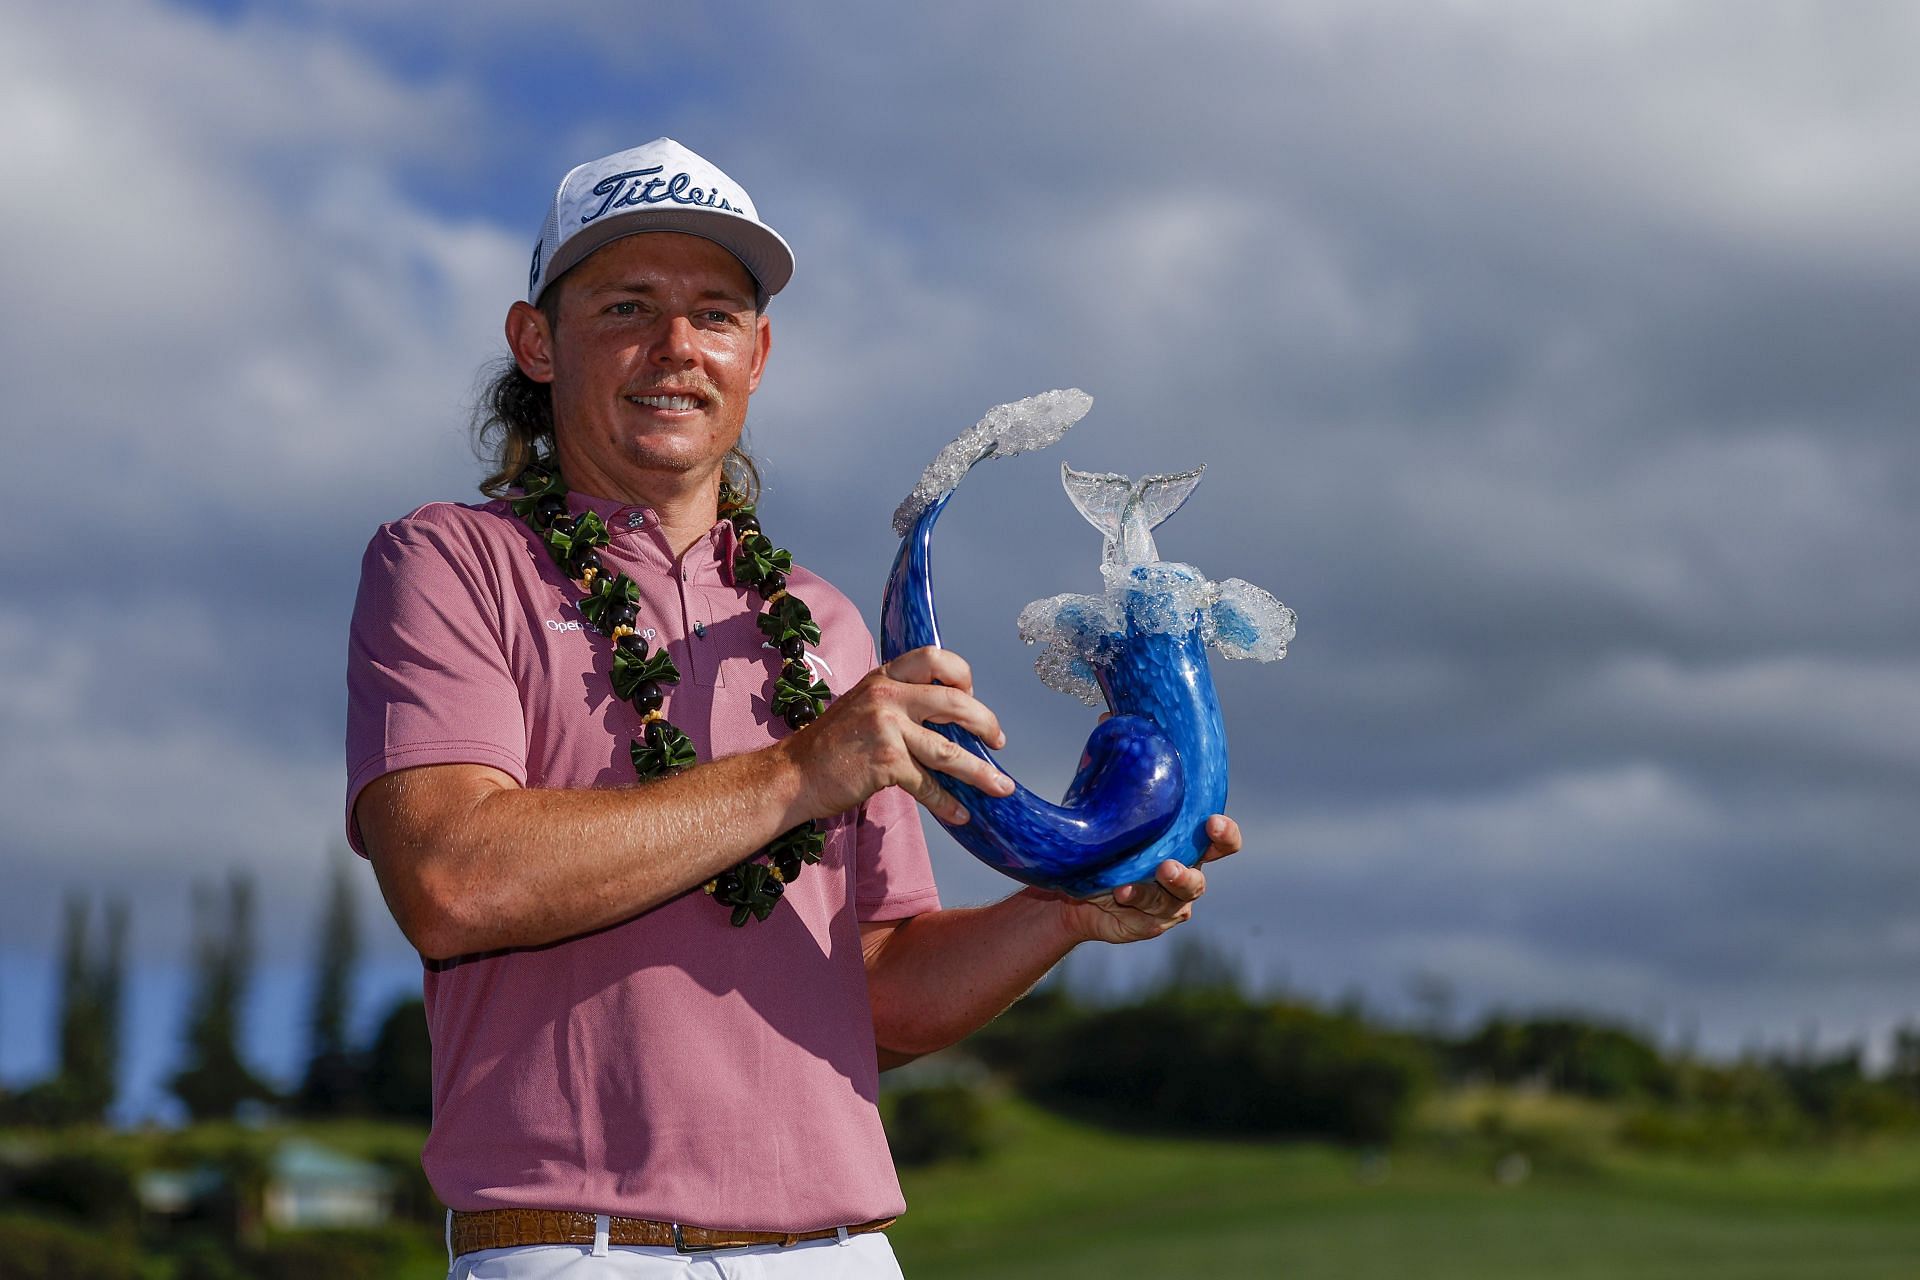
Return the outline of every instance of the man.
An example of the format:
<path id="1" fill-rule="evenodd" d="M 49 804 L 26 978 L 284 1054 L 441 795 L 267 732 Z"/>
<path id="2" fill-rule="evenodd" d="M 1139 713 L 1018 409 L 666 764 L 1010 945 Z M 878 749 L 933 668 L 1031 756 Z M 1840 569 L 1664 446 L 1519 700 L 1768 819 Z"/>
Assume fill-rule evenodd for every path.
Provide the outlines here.
<path id="1" fill-rule="evenodd" d="M 433 1052 L 434 1122 L 422 1159 L 449 1215 L 456 1276 L 645 1275 L 700 1247 L 722 1268 L 746 1259 L 771 1275 L 898 1275 L 880 1227 L 904 1208 L 875 1110 L 878 1070 L 950 1044 L 996 1015 L 1081 941 L 1151 938 L 1185 919 L 1206 884 L 1201 870 L 1166 862 L 1152 880 L 1085 903 L 1029 889 L 985 909 L 940 909 L 913 803 L 962 820 L 938 773 L 1002 795 L 1012 783 L 925 726 L 958 723 L 995 745 L 1004 737 L 957 654 L 920 649 L 879 668 L 857 608 L 799 565 L 754 591 L 734 563 L 748 525 L 719 518 L 723 478 L 753 484 L 738 440 L 772 345 L 766 304 L 790 279 L 792 254 L 728 175 L 667 138 L 577 168 L 563 180 L 506 333 L 514 361 L 488 398 L 501 447 L 496 495 L 539 448 L 565 477 L 565 511 L 520 517 L 509 502 L 429 505 L 379 530 L 368 549 L 349 647 L 348 824 L 404 933 L 422 954 Z M 613 692 L 614 644 L 581 617 L 582 585 L 615 573 L 637 584 L 628 653 L 667 652 L 680 678 L 630 706 Z M 834 696 L 797 731 L 772 717 L 769 691 L 783 664 L 763 643 L 762 602 L 790 594 L 807 602 L 820 639 L 783 656 L 821 674 Z M 776 909 L 738 929 L 711 887 L 778 837 L 812 820 L 826 833 L 820 862 L 785 878 Z M 628 744 L 664 716 L 687 734 L 700 764 L 635 785 Z M 609 529 L 591 574 L 550 554 L 539 520 L 578 530 L 590 512 Z M 1210 858 L 1238 850 L 1238 828 L 1214 817 Z"/>

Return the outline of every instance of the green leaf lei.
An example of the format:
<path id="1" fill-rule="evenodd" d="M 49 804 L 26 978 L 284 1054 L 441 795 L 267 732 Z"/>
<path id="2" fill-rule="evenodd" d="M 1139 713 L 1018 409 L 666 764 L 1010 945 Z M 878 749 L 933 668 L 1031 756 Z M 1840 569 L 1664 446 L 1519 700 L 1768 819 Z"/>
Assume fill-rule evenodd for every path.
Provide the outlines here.
<path id="1" fill-rule="evenodd" d="M 589 626 L 614 642 L 612 680 L 614 694 L 640 711 L 645 727 L 629 748 L 635 772 L 642 780 L 672 774 L 698 762 L 690 738 L 662 715 L 663 687 L 677 684 L 681 675 L 664 648 L 652 652 L 634 627 L 639 609 L 639 585 L 623 573 L 608 576 L 602 569 L 598 549 L 610 541 L 605 523 L 595 511 L 572 517 L 566 513 L 566 487 L 554 459 L 539 456 L 515 480 L 522 494 L 511 499 L 512 510 L 540 536 L 557 566 L 587 593 L 577 603 Z M 718 511 L 735 529 L 738 549 L 733 564 L 735 580 L 755 587 L 768 609 L 755 620 L 783 661 L 770 698 L 772 710 L 796 731 L 817 718 L 832 694 L 804 662 L 805 646 L 819 644 L 821 633 L 805 603 L 785 591 L 793 557 L 761 533 L 754 508 L 739 491 L 722 482 Z M 704 890 L 731 911 L 732 926 L 767 918 L 803 867 L 821 861 L 826 837 L 817 821 L 808 821 L 785 832 L 744 861 L 708 882 Z"/>

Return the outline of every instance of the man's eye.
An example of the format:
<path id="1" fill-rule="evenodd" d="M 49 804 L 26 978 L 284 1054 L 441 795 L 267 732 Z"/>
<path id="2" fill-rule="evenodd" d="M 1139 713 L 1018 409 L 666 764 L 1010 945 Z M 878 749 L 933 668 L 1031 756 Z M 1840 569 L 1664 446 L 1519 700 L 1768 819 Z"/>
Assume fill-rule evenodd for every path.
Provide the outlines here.
<path id="1" fill-rule="evenodd" d="M 725 324 L 731 322 L 732 313 L 722 310 L 710 310 L 703 314 L 705 321 L 710 324 Z"/>
<path id="2" fill-rule="evenodd" d="M 637 304 L 630 301 L 622 301 L 611 305 L 608 309 L 609 314 L 624 316 L 633 315 L 637 310 Z"/>

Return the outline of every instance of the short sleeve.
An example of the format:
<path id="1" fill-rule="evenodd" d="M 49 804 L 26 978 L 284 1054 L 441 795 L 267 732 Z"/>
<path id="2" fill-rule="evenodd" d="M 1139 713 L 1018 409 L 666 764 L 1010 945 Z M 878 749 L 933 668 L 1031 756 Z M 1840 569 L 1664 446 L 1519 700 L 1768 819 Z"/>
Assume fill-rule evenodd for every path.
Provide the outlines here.
<path id="1" fill-rule="evenodd" d="M 892 786 L 872 796 L 861 809 L 856 825 L 856 916 L 861 923 L 905 918 L 939 909 L 940 902 L 920 821 L 918 804 L 904 791 Z"/>
<path id="2" fill-rule="evenodd" d="M 353 815 L 358 795 L 371 781 L 394 770 L 441 763 L 477 763 L 499 769 L 526 784 L 526 729 L 522 700 L 503 648 L 499 589 L 479 549 L 456 528 L 416 516 L 382 526 L 366 549 L 349 637 L 347 672 L 348 698 L 346 828 L 353 849 L 366 853 Z"/>
<path id="3" fill-rule="evenodd" d="M 856 915 L 861 923 L 902 919 L 939 909 L 940 903 L 916 801 L 901 788 L 890 787 L 873 795 L 860 807 L 855 825 Z M 870 635 L 866 637 L 866 660 L 862 676 L 876 664 Z"/>

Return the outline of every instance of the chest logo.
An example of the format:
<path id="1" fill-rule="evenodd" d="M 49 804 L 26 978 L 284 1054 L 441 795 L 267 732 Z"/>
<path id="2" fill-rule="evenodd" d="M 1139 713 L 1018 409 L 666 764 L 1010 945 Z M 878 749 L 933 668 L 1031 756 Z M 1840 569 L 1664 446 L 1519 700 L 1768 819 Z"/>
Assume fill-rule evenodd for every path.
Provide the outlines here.
<path id="1" fill-rule="evenodd" d="M 558 620 L 550 619 L 544 621 L 545 628 L 551 632 L 580 632 L 586 629 L 580 620 Z M 639 630 L 638 634 L 650 641 L 657 639 L 657 630 L 651 626 Z"/>

